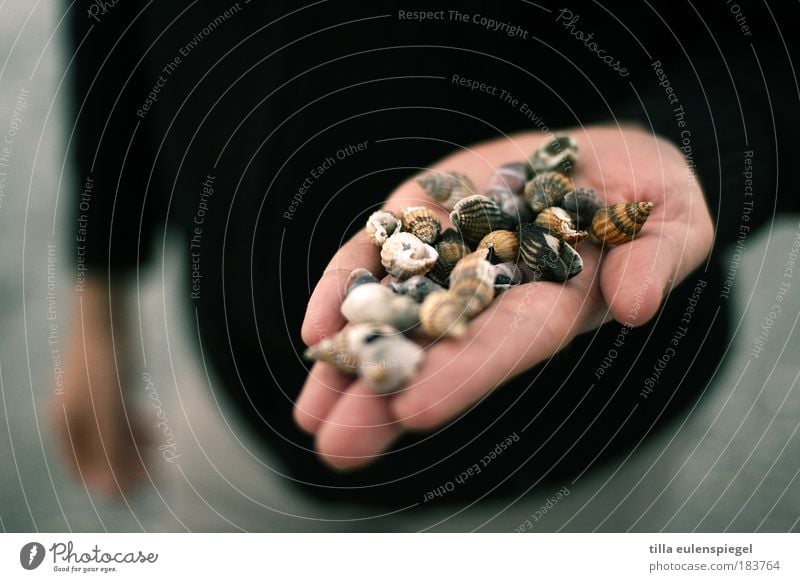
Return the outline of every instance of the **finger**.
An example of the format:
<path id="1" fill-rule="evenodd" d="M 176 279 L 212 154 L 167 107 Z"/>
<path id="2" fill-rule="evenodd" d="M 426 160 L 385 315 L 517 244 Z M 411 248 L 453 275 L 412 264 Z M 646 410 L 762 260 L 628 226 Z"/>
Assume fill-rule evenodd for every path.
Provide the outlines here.
<path id="1" fill-rule="evenodd" d="M 338 470 L 350 470 L 368 463 L 388 447 L 401 434 L 401 428 L 392 415 L 389 403 L 391 396 L 376 396 L 363 382 L 358 381 L 341 397 L 319 428 L 316 440 L 317 451 L 325 463 Z"/>
<path id="2" fill-rule="evenodd" d="M 431 347 L 414 383 L 395 397 L 392 403 L 393 414 L 405 427 L 417 430 L 429 430 L 460 414 L 494 389 L 533 365 L 546 359 L 564 347 L 578 334 L 601 321 L 605 309 L 595 278 L 597 250 L 587 250 L 584 272 L 566 283 L 535 283 L 521 286 L 505 292 L 484 312 L 470 323 L 469 331 L 464 341 L 440 341 Z"/>
<path id="3" fill-rule="evenodd" d="M 319 362 L 312 367 L 304 386 L 295 404 L 293 413 L 295 421 L 302 429 L 311 434 L 316 434 L 321 423 L 328 415 L 342 394 L 355 379 L 351 376 L 347 376 L 330 365 L 325 363 Z"/>
<path id="4" fill-rule="evenodd" d="M 666 294 L 692 271 L 700 265 L 710 249 L 713 234 L 710 219 L 704 220 L 702 216 L 694 220 L 690 219 L 665 221 L 662 217 L 667 209 L 655 207 L 653 220 L 648 220 L 639 236 L 629 243 L 605 248 L 600 278 L 603 296 L 614 318 L 619 322 L 636 326 L 644 324 L 656 314 Z"/>
<path id="5" fill-rule="evenodd" d="M 326 269 L 311 296 L 301 331 L 302 338 L 306 345 L 313 345 L 337 332 L 344 325 L 345 321 L 340 312 L 340 307 L 344 297 L 347 280 L 352 270 L 363 267 L 378 275 L 382 269 L 378 250 L 368 239 L 365 231 L 361 230 L 336 253 Z"/>

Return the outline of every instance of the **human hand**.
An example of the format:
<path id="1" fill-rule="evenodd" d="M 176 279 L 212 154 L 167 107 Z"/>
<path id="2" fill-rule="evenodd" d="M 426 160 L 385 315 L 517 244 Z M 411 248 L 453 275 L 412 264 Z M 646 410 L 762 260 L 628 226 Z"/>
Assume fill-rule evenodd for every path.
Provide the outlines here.
<path id="1" fill-rule="evenodd" d="M 142 449 L 146 435 L 137 419 L 132 415 L 122 386 L 128 378 L 128 370 L 125 319 L 119 307 L 121 298 L 115 299 L 110 305 L 107 288 L 104 283 L 87 280 L 86 289 L 77 301 L 76 318 L 67 343 L 71 348 L 66 356 L 63 390 L 55 396 L 52 408 L 53 421 L 66 460 L 73 473 L 89 488 L 111 498 L 125 494 L 146 475 Z M 112 339 L 111 322 L 112 307 L 114 311 L 114 330 Z"/>
<path id="2" fill-rule="evenodd" d="M 336 469 L 351 469 L 366 464 L 384 451 L 405 430 L 432 430 L 469 408 L 498 386 L 558 352 L 578 334 L 592 330 L 611 318 L 635 326 L 646 323 L 657 311 L 665 294 L 702 262 L 712 247 L 713 227 L 703 194 L 681 153 L 671 144 L 636 127 L 594 127 L 572 132 L 580 147 L 580 157 L 572 177 L 576 187 L 592 187 L 606 205 L 626 201 L 652 201 L 655 206 L 643 230 L 632 243 L 602 249 L 585 241 L 578 248 L 584 262 L 583 272 L 565 283 L 539 282 L 518 286 L 503 293 L 469 325 L 467 336 L 459 341 L 441 340 L 426 349 L 424 363 L 403 391 L 387 396 L 374 395 L 360 380 L 342 374 L 325 363 L 315 363 L 295 406 L 295 422 L 316 437 L 316 447 L 323 460 Z M 336 253 L 310 298 L 302 332 L 304 341 L 310 346 L 337 332 L 346 323 L 339 312 L 349 271 L 362 266 L 376 274 L 383 273 L 379 255 L 362 230 Z M 486 184 L 495 166 L 525 158 L 548 138 L 538 133 L 529 133 L 481 144 L 448 157 L 430 169 L 466 173 L 478 187 Z M 393 212 L 407 206 L 425 205 L 436 211 L 444 228 L 450 224 L 447 213 L 437 206 L 413 179 L 400 186 L 384 204 Z"/>

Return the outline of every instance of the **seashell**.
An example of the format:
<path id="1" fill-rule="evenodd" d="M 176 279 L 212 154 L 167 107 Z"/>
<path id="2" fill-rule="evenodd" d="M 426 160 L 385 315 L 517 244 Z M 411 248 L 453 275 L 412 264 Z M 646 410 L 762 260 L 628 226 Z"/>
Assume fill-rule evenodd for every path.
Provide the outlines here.
<path id="1" fill-rule="evenodd" d="M 424 333 L 433 338 L 448 337 L 457 339 L 463 337 L 467 331 L 467 319 L 463 305 L 450 295 L 448 291 L 441 290 L 430 294 L 423 302 L 420 309 L 420 326 Z"/>
<path id="2" fill-rule="evenodd" d="M 376 282 L 360 284 L 350 290 L 340 308 L 341 313 L 350 323 L 359 324 L 385 324 L 402 331 L 410 329 L 419 324 L 419 307 L 416 301 L 410 297 L 396 294 L 388 287 Z"/>
<path id="3" fill-rule="evenodd" d="M 456 172 L 445 172 L 433 171 L 417 179 L 417 181 L 431 198 L 446 210 L 452 210 L 457 202 L 469 196 L 473 195 L 477 192 L 472 182 L 466 175 Z"/>
<path id="4" fill-rule="evenodd" d="M 591 227 L 592 240 L 600 244 L 604 243 L 612 245 L 621 244 L 632 240 L 639 232 L 649 216 L 653 208 L 652 202 L 626 202 L 603 207 L 597 211 L 593 219 Z"/>
<path id="5" fill-rule="evenodd" d="M 424 358 L 423 350 L 414 342 L 395 332 L 394 334 L 382 334 L 377 337 L 366 337 L 357 349 L 358 357 L 358 374 L 372 391 L 378 394 L 389 394 L 401 389 L 416 372 Z"/>
<path id="6" fill-rule="evenodd" d="M 452 229 L 447 229 L 441 235 L 435 246 L 437 252 L 439 257 L 435 265 L 427 275 L 431 279 L 438 284 L 446 287 L 449 283 L 449 277 L 452 269 L 458 261 L 470 252 L 470 248 L 465 244 L 461 235 L 456 231 Z"/>
<path id="7" fill-rule="evenodd" d="M 482 195 L 475 195 L 463 199 L 457 203 L 450 215 L 451 220 L 468 244 L 475 245 L 487 234 L 493 230 L 514 228 L 515 224 L 514 220 L 503 212 L 494 201 Z"/>
<path id="8" fill-rule="evenodd" d="M 515 262 L 507 262 L 494 265 L 495 278 L 494 282 L 495 294 L 499 293 L 513 286 L 521 284 L 524 280 L 524 273 Z"/>
<path id="9" fill-rule="evenodd" d="M 573 170 L 578 158 L 578 148 L 577 143 L 571 136 L 564 134 L 556 135 L 542 147 L 534 152 L 530 157 L 530 164 L 535 173 L 556 171 L 566 174 L 570 174 Z"/>
<path id="10" fill-rule="evenodd" d="M 391 212 L 387 210 L 378 210 L 370 215 L 366 224 L 366 230 L 369 240 L 376 246 L 381 247 L 392 234 L 401 230 L 401 220 Z"/>
<path id="11" fill-rule="evenodd" d="M 356 374 L 358 362 L 354 347 L 353 339 L 354 328 L 346 328 L 334 335 L 321 341 L 305 350 L 304 355 L 305 359 L 320 361 L 328 363 L 334 366 L 339 371 L 350 374 Z"/>
<path id="12" fill-rule="evenodd" d="M 401 222 L 403 230 L 414 235 L 426 244 L 432 245 L 438 239 L 441 229 L 441 224 L 435 213 L 429 208 L 422 206 L 404 208 L 401 212 Z"/>
<path id="13" fill-rule="evenodd" d="M 494 298 L 494 292 L 495 270 L 493 265 L 484 258 L 485 254 L 479 250 L 464 257 L 458 262 L 451 273 L 449 294 L 462 305 L 467 318 L 474 317 L 486 308 Z"/>
<path id="14" fill-rule="evenodd" d="M 537 213 L 548 207 L 555 206 L 559 206 L 565 195 L 573 190 L 573 186 L 571 181 L 566 175 L 556 172 L 545 172 L 535 176 L 532 180 L 527 183 L 524 189 L 524 196 L 533 211 Z"/>
<path id="15" fill-rule="evenodd" d="M 430 294 L 435 291 L 442 290 L 442 286 L 426 276 L 414 276 L 402 282 L 395 282 L 391 284 L 391 288 L 394 293 L 411 298 L 415 302 L 420 303 Z"/>
<path id="16" fill-rule="evenodd" d="M 586 188 L 578 188 L 566 194 L 561 203 L 561 207 L 568 211 L 573 217 L 574 223 L 574 228 L 582 230 L 588 230 L 595 214 L 602 206 L 599 201 L 594 190 Z"/>
<path id="17" fill-rule="evenodd" d="M 435 249 L 410 233 L 398 232 L 389 237 L 381 250 L 381 261 L 387 272 L 401 280 L 417 275 L 423 275 L 432 268 L 438 259 L 438 255 Z"/>
<path id="18" fill-rule="evenodd" d="M 357 268 L 351 272 L 345 285 L 346 293 L 347 295 L 357 286 L 367 283 L 378 283 L 379 281 L 369 270 L 362 268 Z"/>
<path id="19" fill-rule="evenodd" d="M 582 241 L 588 236 L 588 232 L 584 231 L 579 231 L 574 228 L 573 220 L 571 216 L 567 211 L 560 207 L 548 207 L 538 214 L 536 218 L 535 223 L 553 232 L 568 243 L 573 246 Z"/>
<path id="20" fill-rule="evenodd" d="M 520 228 L 520 252 L 523 263 L 533 271 L 536 280 L 546 280 L 565 281 L 581 272 L 583 265 L 581 257 L 573 248 L 551 231 L 536 224 L 522 224 Z"/>
<path id="21" fill-rule="evenodd" d="M 517 195 L 521 195 L 525 184 L 528 179 L 528 173 L 529 165 L 525 162 L 511 162 L 503 165 L 495 169 L 487 185 L 487 191 L 498 190 L 505 190 Z"/>
<path id="22" fill-rule="evenodd" d="M 485 195 L 496 203 L 504 213 L 510 217 L 516 224 L 533 220 L 533 214 L 530 207 L 522 196 L 515 193 L 508 189 L 494 188 L 487 191 Z"/>
<path id="23" fill-rule="evenodd" d="M 346 328 L 335 335 L 307 349 L 305 353 L 305 358 L 330 363 L 342 372 L 353 375 L 359 375 L 372 390 L 382 395 L 398 390 L 415 373 L 423 359 L 422 349 L 389 325 L 362 324 Z"/>
<path id="24" fill-rule="evenodd" d="M 494 256 L 501 262 L 516 262 L 519 257 L 519 236 L 516 232 L 509 230 L 495 230 L 484 237 L 478 244 L 478 248 L 489 248 L 493 249 Z"/>

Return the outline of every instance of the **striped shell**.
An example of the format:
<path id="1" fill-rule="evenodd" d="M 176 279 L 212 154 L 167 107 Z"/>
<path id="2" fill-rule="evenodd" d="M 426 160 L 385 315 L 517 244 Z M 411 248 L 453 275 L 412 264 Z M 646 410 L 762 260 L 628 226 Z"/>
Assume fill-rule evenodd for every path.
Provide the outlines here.
<path id="1" fill-rule="evenodd" d="M 436 244 L 435 248 L 438 254 L 438 260 L 427 276 L 440 285 L 444 286 L 448 286 L 450 273 L 457 262 L 463 257 L 470 252 L 470 248 L 465 244 L 461 235 L 456 231 L 452 229 L 447 229 L 442 234 Z"/>
<path id="2" fill-rule="evenodd" d="M 581 272 L 583 265 L 581 257 L 574 249 L 552 232 L 547 229 L 535 224 L 525 224 L 520 226 L 520 253 L 523 261 L 533 272 L 536 280 L 544 280 L 565 281 Z"/>
<path id="3" fill-rule="evenodd" d="M 434 265 L 439 257 L 436 251 L 432 246 L 424 243 L 411 233 L 399 232 L 388 238 L 381 250 L 381 261 L 388 273 L 402 280 L 417 275 L 422 275 L 428 272 Z"/>
<path id="4" fill-rule="evenodd" d="M 399 232 L 401 228 L 401 222 L 392 212 L 385 210 L 378 210 L 370 215 L 366 224 L 366 232 L 369 239 L 375 246 L 380 247 L 386 242 L 387 238 L 396 232 Z"/>
<path id="5" fill-rule="evenodd" d="M 567 211 L 560 207 L 548 207 L 538 214 L 536 218 L 535 223 L 552 231 L 568 243 L 573 246 L 582 241 L 588 236 L 588 232 L 576 230 L 571 216 Z"/>
<path id="6" fill-rule="evenodd" d="M 446 291 L 435 291 L 425 299 L 420 308 L 420 327 L 425 334 L 432 338 L 449 337 L 456 339 L 463 337 L 467 332 L 467 323 L 468 319 L 465 314 L 464 306 Z"/>
<path id="7" fill-rule="evenodd" d="M 488 307 L 494 297 L 494 289 L 495 271 L 493 265 L 485 259 L 486 253 L 477 251 L 466 256 L 460 260 L 451 273 L 449 294 L 462 304 L 467 318 L 472 318 Z"/>
<path id="8" fill-rule="evenodd" d="M 555 206 L 559 206 L 565 195 L 573 190 L 572 182 L 566 175 L 556 172 L 545 172 L 535 176 L 532 180 L 527 183 L 524 190 L 524 196 L 533 211 L 537 213 L 548 207 Z"/>
<path id="9" fill-rule="evenodd" d="M 414 235 L 425 243 L 431 245 L 436 241 L 439 236 L 441 229 L 441 224 L 435 213 L 429 208 L 421 206 L 403 208 L 400 217 L 403 230 Z"/>
<path id="10" fill-rule="evenodd" d="M 501 166 L 495 169 L 487 185 L 487 191 L 498 190 L 506 190 L 517 195 L 521 195 L 525 184 L 528 179 L 528 173 L 529 167 L 527 163 L 523 162 L 512 162 Z"/>
<path id="11" fill-rule="evenodd" d="M 516 232 L 509 230 L 496 230 L 486 235 L 478 244 L 478 249 L 485 248 L 489 248 L 493 249 L 493 254 L 499 262 L 516 262 L 519 258 L 519 236 Z"/>
<path id="12" fill-rule="evenodd" d="M 469 196 L 474 195 L 477 191 L 471 181 L 466 175 L 456 172 L 445 172 L 433 171 L 417 179 L 417 181 L 431 198 L 446 210 L 452 210 L 456 203 L 462 199 Z"/>
<path id="13" fill-rule="evenodd" d="M 561 207 L 568 211 L 573 217 L 576 229 L 588 230 L 595 214 L 602 206 L 599 201 L 594 190 L 586 188 L 576 188 L 575 190 L 565 195 L 561 203 Z"/>
<path id="14" fill-rule="evenodd" d="M 457 203 L 450 215 L 451 220 L 468 244 L 475 245 L 487 234 L 493 230 L 514 228 L 515 224 L 513 219 L 504 213 L 496 203 L 485 196 L 475 195 L 466 198 Z"/>
<path id="15" fill-rule="evenodd" d="M 639 232 L 649 216 L 654 206 L 651 202 L 626 202 L 603 207 L 594 216 L 591 227 L 592 240 L 600 244 L 618 245 L 632 240 Z"/>
<path id="16" fill-rule="evenodd" d="M 534 152 L 530 157 L 530 165 L 536 173 L 555 171 L 566 174 L 570 174 L 573 170 L 578 158 L 578 148 L 577 143 L 571 136 L 564 134 L 556 135 L 542 147 Z"/>

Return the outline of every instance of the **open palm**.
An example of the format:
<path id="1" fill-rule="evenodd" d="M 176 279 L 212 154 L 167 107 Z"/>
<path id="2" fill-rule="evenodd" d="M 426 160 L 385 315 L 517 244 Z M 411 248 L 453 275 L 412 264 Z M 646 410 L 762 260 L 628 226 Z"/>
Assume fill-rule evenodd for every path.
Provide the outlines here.
<path id="1" fill-rule="evenodd" d="M 538 282 L 517 286 L 499 296 L 488 308 L 470 323 L 468 335 L 460 340 L 442 340 L 428 346 L 424 363 L 404 391 L 388 396 L 375 396 L 362 381 L 346 376 L 324 363 L 314 364 L 295 407 L 295 419 L 302 428 L 316 435 L 316 448 L 325 462 L 338 469 L 351 469 L 366 464 L 382 453 L 405 430 L 431 430 L 460 414 L 503 383 L 563 349 L 576 335 L 591 330 L 612 318 L 629 325 L 642 325 L 656 313 L 665 293 L 701 263 L 712 247 L 711 219 L 700 188 L 679 151 L 664 140 L 635 127 L 591 127 L 571 132 L 580 145 L 580 157 L 573 178 L 576 187 L 592 187 L 606 204 L 638 200 L 654 202 L 655 207 L 640 235 L 631 243 L 602 249 L 585 241 L 578 248 L 585 264 L 582 273 L 565 283 Z M 348 274 L 359 266 L 381 274 L 380 255 L 361 231 L 337 252 L 311 296 L 302 331 L 304 340 L 309 346 L 337 332 L 346 324 L 339 311 Z M 479 186 L 486 184 L 494 167 L 524 158 L 547 139 L 540 133 L 527 133 L 484 143 L 457 152 L 431 169 L 464 172 Z M 436 211 L 444 227 L 450 225 L 447 213 L 430 200 L 414 180 L 400 186 L 384 205 L 391 210 L 425 204 Z"/>

